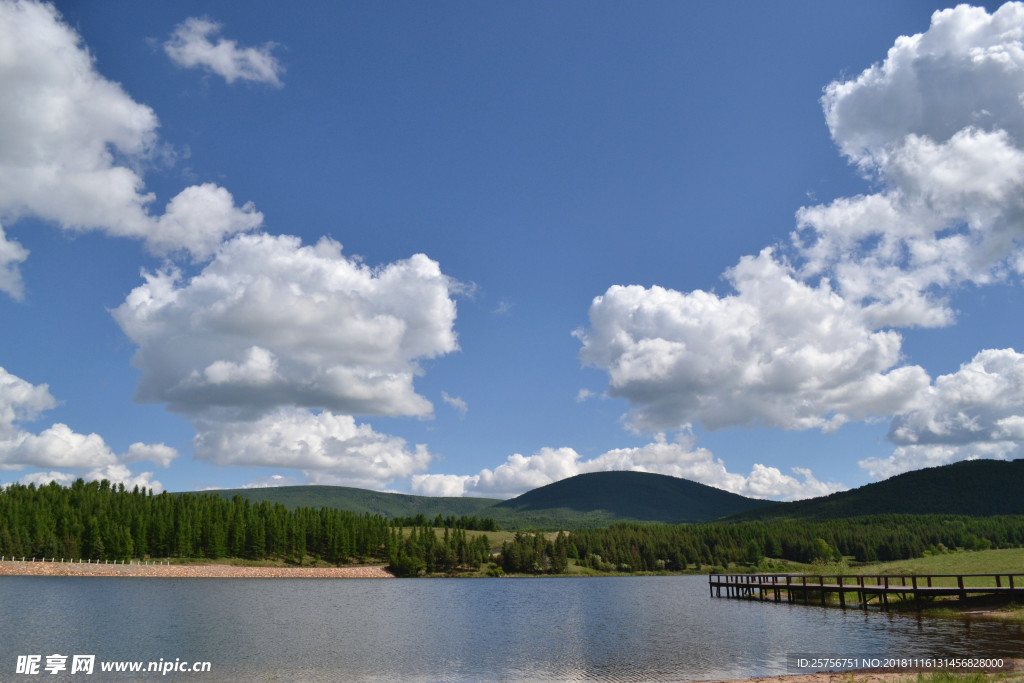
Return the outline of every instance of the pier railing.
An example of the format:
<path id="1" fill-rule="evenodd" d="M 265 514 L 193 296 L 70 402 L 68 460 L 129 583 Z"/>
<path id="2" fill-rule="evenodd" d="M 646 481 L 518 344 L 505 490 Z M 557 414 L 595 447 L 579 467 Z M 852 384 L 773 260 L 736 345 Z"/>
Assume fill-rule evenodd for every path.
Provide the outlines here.
<path id="1" fill-rule="evenodd" d="M 169 565 L 171 562 L 164 560 L 151 560 L 147 557 L 142 559 L 114 560 L 107 559 L 101 560 L 86 559 L 80 558 L 70 558 L 66 560 L 68 564 L 122 565 Z M 0 555 L 0 562 L 19 563 L 38 563 L 61 564 L 65 563 L 65 558 L 47 557 L 8 556 L 4 555 Z"/>
<path id="2" fill-rule="evenodd" d="M 997 595 L 1009 598 L 1024 597 L 1024 573 L 998 573 L 994 574 L 933 574 L 923 575 L 849 574 L 709 574 L 709 586 L 712 597 L 738 598 L 809 603 L 813 600 L 823 606 L 827 604 L 829 596 L 836 596 L 841 607 L 846 607 L 848 596 L 853 597 L 861 608 L 866 609 L 872 599 L 884 609 L 888 607 L 889 597 L 918 601 L 948 596 L 965 599 L 970 595 Z"/>

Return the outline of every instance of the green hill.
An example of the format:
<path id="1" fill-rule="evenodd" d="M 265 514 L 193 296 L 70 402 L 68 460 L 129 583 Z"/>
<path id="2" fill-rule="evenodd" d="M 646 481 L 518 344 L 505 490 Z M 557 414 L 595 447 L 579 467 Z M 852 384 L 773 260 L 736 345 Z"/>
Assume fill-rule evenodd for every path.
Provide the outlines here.
<path id="1" fill-rule="evenodd" d="M 581 474 L 530 491 L 512 499 L 498 503 L 492 509 L 500 512 L 492 516 L 500 521 L 502 514 L 509 510 L 522 520 L 532 520 L 536 526 L 551 526 L 540 522 L 548 519 L 579 526 L 591 526 L 619 521 L 650 521 L 673 523 L 708 521 L 746 510 L 776 505 L 769 501 L 751 499 L 681 478 L 651 473 L 618 471 Z"/>
<path id="2" fill-rule="evenodd" d="M 639 472 L 600 472 L 579 475 L 533 490 L 509 500 L 463 497 L 427 497 L 332 486 L 298 486 L 217 491 L 228 499 L 237 494 L 255 501 L 279 502 L 288 507 L 328 507 L 360 513 L 367 512 L 389 516 L 442 515 L 490 517 L 504 528 L 573 529 L 604 526 L 621 521 L 678 523 L 710 521 L 725 518 L 730 521 L 759 519 L 802 518 L 824 519 L 886 514 L 945 514 L 979 516 L 1024 514 L 1024 461 L 975 460 L 905 473 L 883 481 L 824 497 L 788 503 L 751 499 L 677 477 Z"/>
<path id="3" fill-rule="evenodd" d="M 481 511 L 500 501 L 496 499 L 461 497 L 432 497 L 380 492 L 348 487 L 334 486 L 306 485 L 275 487 L 219 490 L 215 492 L 228 499 L 240 495 L 254 502 L 266 501 L 283 504 L 286 508 L 309 507 L 316 508 L 327 507 L 359 513 L 381 514 L 390 517 L 423 515 L 432 518 L 439 514 L 443 516 L 492 516 L 488 513 L 481 515 Z"/>
<path id="4" fill-rule="evenodd" d="M 975 460 L 908 472 L 852 490 L 832 494 L 828 496 L 761 508 L 732 516 L 730 520 L 794 518 L 809 518 L 824 519 L 896 513 L 919 514 L 946 514 L 980 516 L 1024 514 L 1024 460 L 1005 461 Z"/>
<path id="5" fill-rule="evenodd" d="M 429 518 L 442 515 L 490 517 L 506 529 L 530 527 L 567 529 L 603 526 L 621 521 L 645 521 L 675 523 L 705 521 L 775 503 L 747 498 L 683 479 L 664 475 L 634 472 L 601 472 L 580 475 L 533 490 L 511 500 L 463 497 L 433 497 L 377 492 L 356 488 L 333 486 L 293 486 L 222 490 L 215 492 L 228 499 L 240 494 L 254 502 L 266 501 L 283 504 L 290 509 L 298 507 L 328 507 L 360 513 L 368 512 L 392 517 L 422 514 Z"/>

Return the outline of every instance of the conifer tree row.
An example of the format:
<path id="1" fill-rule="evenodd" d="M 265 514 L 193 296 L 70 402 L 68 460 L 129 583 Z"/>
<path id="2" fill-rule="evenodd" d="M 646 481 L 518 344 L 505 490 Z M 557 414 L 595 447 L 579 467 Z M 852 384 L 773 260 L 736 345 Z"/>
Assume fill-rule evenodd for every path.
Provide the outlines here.
<path id="1" fill-rule="evenodd" d="M 365 559 L 386 560 L 390 525 L 384 516 L 352 513 L 331 508 L 289 510 L 280 504 L 253 503 L 239 495 L 229 501 L 216 494 L 153 494 L 152 490 L 114 486 L 106 480 L 86 483 L 80 478 L 67 488 L 54 483 L 42 486 L 15 484 L 0 490 L 0 555 L 99 560 L 123 560 L 146 557 L 281 559 L 299 562 L 308 556 L 336 564 Z"/>
<path id="2" fill-rule="evenodd" d="M 714 566 L 727 567 L 730 563 L 754 564 L 765 557 L 801 562 L 828 561 L 851 557 L 860 562 L 887 561 L 921 557 L 926 550 L 957 549 L 976 550 L 1024 546 L 1024 516 L 973 517 L 938 515 L 882 515 L 830 520 L 784 520 L 764 522 L 717 523 L 676 525 L 654 524 L 617 524 L 606 528 L 575 531 L 568 536 L 570 556 L 595 569 L 606 571 L 655 571 L 665 569 L 673 571 Z"/>
<path id="3" fill-rule="evenodd" d="M 445 527 L 440 538 L 433 527 L 426 524 L 404 531 L 398 526 L 393 527 L 387 546 L 388 550 L 389 569 L 398 576 L 413 576 L 438 573 L 450 573 L 460 569 L 476 569 L 490 559 L 490 543 L 486 535 L 469 538 L 465 529 Z"/>

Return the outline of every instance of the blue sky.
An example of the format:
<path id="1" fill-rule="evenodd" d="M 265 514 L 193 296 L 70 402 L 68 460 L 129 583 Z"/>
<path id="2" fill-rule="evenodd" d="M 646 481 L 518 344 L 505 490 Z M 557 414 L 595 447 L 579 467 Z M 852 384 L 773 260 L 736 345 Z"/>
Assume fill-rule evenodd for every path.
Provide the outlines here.
<path id="1" fill-rule="evenodd" d="M 790 500 L 858 486 L 904 471 L 974 457 L 1017 458 L 1024 435 L 1024 356 L 1020 355 L 1020 276 L 1024 269 L 1024 6 L 955 9 L 931 2 L 603 3 L 56 3 L 0 1 L 0 10 L 0 241 L 0 483 L 102 477 L 171 491 L 297 483 L 337 484 L 420 494 L 507 497 L 579 472 L 631 468 L 681 476 L 752 496 Z"/>

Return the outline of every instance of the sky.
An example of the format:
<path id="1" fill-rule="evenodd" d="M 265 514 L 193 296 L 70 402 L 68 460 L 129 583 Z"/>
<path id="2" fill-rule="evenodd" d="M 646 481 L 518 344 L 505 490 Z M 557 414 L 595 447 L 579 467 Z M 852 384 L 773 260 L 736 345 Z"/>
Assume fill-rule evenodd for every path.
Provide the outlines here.
<path id="1" fill-rule="evenodd" d="M 424 495 L 507 497 L 583 472 L 627 469 L 675 475 L 752 497 L 791 500 L 857 487 L 906 471 L 973 458 L 1020 458 L 1024 434 L 1021 280 L 1024 257 L 1024 4 L 949 7 L 925 1 L 739 3 L 617 2 L 165 3 L 0 2 L 0 484 L 99 479 L 172 491 L 301 484 L 329 484 Z"/>

